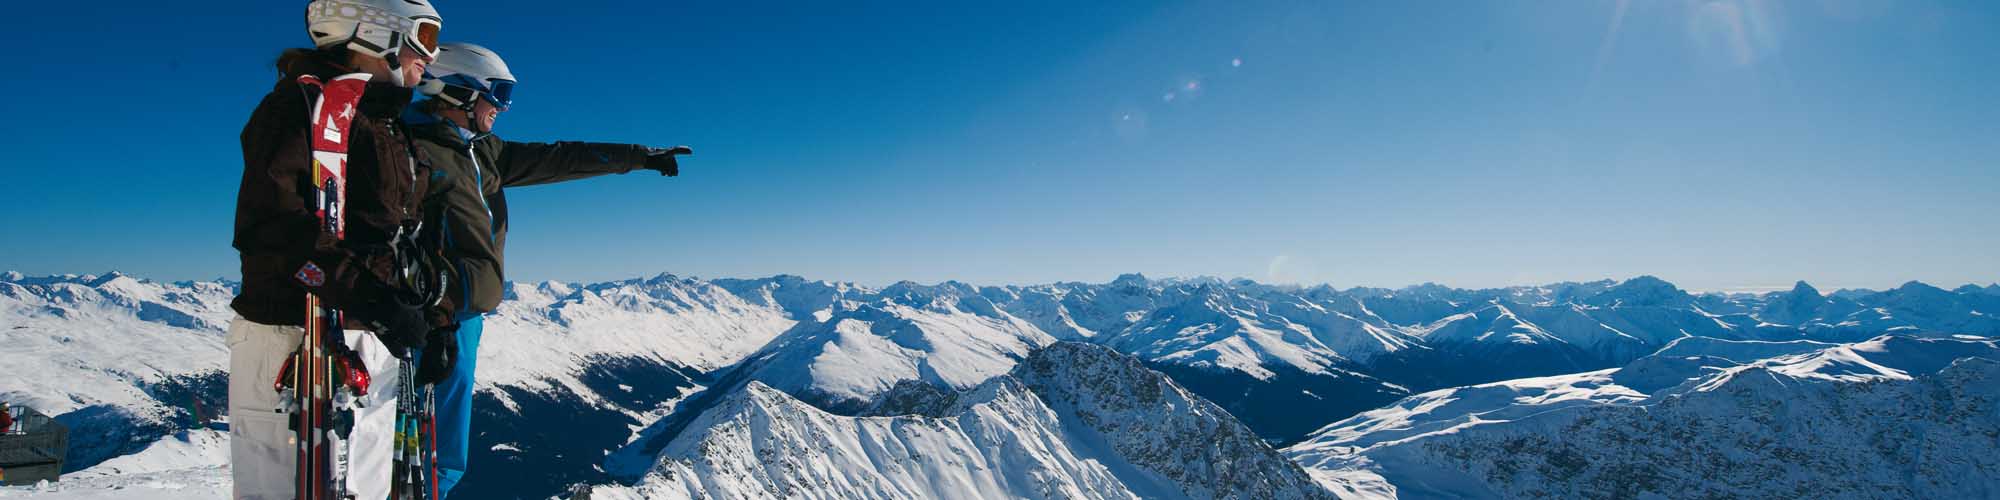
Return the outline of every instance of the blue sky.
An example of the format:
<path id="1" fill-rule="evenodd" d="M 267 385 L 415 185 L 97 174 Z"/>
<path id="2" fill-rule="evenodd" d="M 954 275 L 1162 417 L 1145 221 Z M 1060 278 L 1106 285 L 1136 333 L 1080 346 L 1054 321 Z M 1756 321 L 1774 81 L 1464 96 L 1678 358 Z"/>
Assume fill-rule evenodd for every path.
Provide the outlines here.
<path id="1" fill-rule="evenodd" d="M 707 277 L 791 274 L 868 283 L 957 279 L 980 284 L 1109 279 L 1118 274 L 1241 276 L 1266 281 L 1395 286 L 1431 281 L 1466 287 L 1655 275 L 1694 289 L 1779 286 L 1801 279 L 1830 287 L 1890 287 L 1912 278 L 1945 285 L 2000 280 L 2000 29 L 2000 6 L 1979 1 L 1283 2 L 766 2 L 442 1 L 445 40 L 481 43 L 506 56 L 522 83 L 498 130 L 510 140 L 583 140 L 694 145 L 679 179 L 637 174 L 509 191 L 515 221 L 508 262 L 511 279 L 603 280 L 670 272 Z M 34 274 L 120 271 L 163 280 L 237 275 L 229 244 L 242 122 L 275 78 L 268 65 L 281 48 L 306 44 L 298 1 L 192 5 L 150 2 L 95 8 L 81 19 L 44 2 L 19 6 L 22 23 L 0 36 L 15 51 L 0 90 L 0 133 L 6 176 L 0 187 L 0 267 Z"/>

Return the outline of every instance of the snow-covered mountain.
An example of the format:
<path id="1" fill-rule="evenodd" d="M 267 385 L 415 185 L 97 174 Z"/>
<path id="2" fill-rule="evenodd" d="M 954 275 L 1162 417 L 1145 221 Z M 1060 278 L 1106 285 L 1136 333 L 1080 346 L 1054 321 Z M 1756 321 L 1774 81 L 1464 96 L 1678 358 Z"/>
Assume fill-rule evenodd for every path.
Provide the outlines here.
<path id="1" fill-rule="evenodd" d="M 1913 339 L 2000 335 L 2000 286 L 1964 286 L 1948 290 L 1914 282 L 1888 291 L 1845 290 L 1823 295 L 1806 284 L 1773 294 L 1690 294 L 1658 278 L 1471 290 L 1428 284 L 1396 290 L 1266 285 L 1244 280 L 1119 278 L 1111 282 L 1007 286 L 899 283 L 880 289 L 797 277 L 707 280 L 664 276 L 604 283 L 515 283 L 500 311 L 489 317 L 481 355 L 470 496 L 548 496 L 574 483 L 597 483 L 651 472 L 670 443 L 702 441 L 724 408 L 782 409 L 785 398 L 820 412 L 829 429 L 867 429 L 847 424 L 885 418 L 956 419 L 970 407 L 966 396 L 1009 376 L 1026 388 L 1022 361 L 1063 340 L 1103 345 L 1171 378 L 1179 389 L 1211 402 L 1265 442 L 1287 445 L 1332 422 L 1423 392 L 1461 386 L 1520 392 L 1513 379 L 1543 377 L 1552 388 L 1521 398 L 1573 401 L 1577 384 L 1621 387 L 1645 397 L 1674 386 L 1687 366 L 1730 366 L 1892 334 Z M 72 471 L 135 453 L 224 415 L 227 305 L 235 284 L 223 282 L 158 283 L 121 275 L 32 277 L 0 274 L 0 343 L 0 371 L 51 375 L 0 388 L 0 398 L 50 411 L 81 432 L 72 434 Z M 1391 483 L 1372 480 L 1367 467 L 1317 468 L 1358 493 Z M 1023 390 L 1059 416 L 1064 411 L 1043 388 Z M 1064 443 L 1078 457 L 1101 451 L 1103 443 Z M 1143 484 L 1106 465 L 1127 489 L 1147 497 Z M 1090 475 L 1076 468 L 1063 484 L 1088 484 Z"/>
<path id="2" fill-rule="evenodd" d="M 2000 301 L 1996 301 L 1982 290 L 1949 291 L 1919 282 L 1912 281 L 1894 289 L 1868 295 L 1858 299 L 1861 309 L 1836 318 L 1819 321 L 1807 331 L 1816 337 L 1837 340 L 1851 340 L 1878 331 L 1901 332 L 1956 332 L 1990 336 L 2000 335 Z"/>
<path id="3" fill-rule="evenodd" d="M 1238 415 L 1269 439 L 1294 440 L 1333 415 L 1351 414 L 1409 394 L 1406 388 L 1365 373 L 1365 364 L 1381 358 L 1425 349 L 1419 339 L 1368 313 L 1349 297 L 1316 297 L 1285 290 L 1240 283 L 1236 286 L 1200 285 L 1189 287 L 1161 287 L 1161 305 L 1120 331 L 1092 338 L 1097 342 L 1137 356 Z"/>
<path id="4" fill-rule="evenodd" d="M 1009 372 L 949 398 L 935 413 L 880 417 L 845 417 L 828 413 L 754 380 L 709 409 L 654 456 L 657 461 L 629 486 L 598 488 L 592 498 L 1152 498 L 1209 498 L 1264 499 L 1331 498 L 1296 465 L 1283 458 L 1225 412 L 1127 356 L 1087 343 L 1059 343 L 1039 350 Z"/>
<path id="5" fill-rule="evenodd" d="M 1267 439 L 1288 444 L 1326 423 L 1422 390 L 1616 367 L 1686 337 L 1769 340 L 1815 339 L 1852 341 L 1891 332 L 1922 335 L 1997 334 L 1987 315 L 1996 303 L 1981 286 L 1950 292 L 1913 285 L 1859 299 L 1811 298 L 1811 287 L 1784 295 L 1692 295 L 1657 277 L 1468 291 L 1430 284 L 1397 290 L 1275 286 L 1243 280 L 1191 279 L 1154 280 L 1133 273 L 1104 284 L 1071 283 L 979 287 L 957 282 L 926 285 L 904 282 L 880 289 L 787 276 L 715 282 L 750 303 L 777 309 L 799 325 L 750 357 L 725 393 L 755 379 L 836 414 L 852 414 L 875 403 L 902 381 L 919 381 L 944 391 L 963 390 L 1007 369 L 1031 348 L 1059 339 L 1098 343 L 1135 356 L 1232 412 Z"/>
<path id="6" fill-rule="evenodd" d="M 113 272 L 104 275 L 25 277 L 13 272 L 0 276 L 0 347 L 0 373 L 10 374 L 0 389 L 0 400 L 32 407 L 73 428 L 90 428 L 91 432 L 72 432 L 68 464 L 73 471 L 144 449 L 160 437 L 193 424 L 198 409 L 208 418 L 224 413 L 227 357 L 224 330 L 231 315 L 227 304 L 234 295 L 234 285 L 226 282 L 154 283 Z"/>
<path id="7" fill-rule="evenodd" d="M 1034 348 L 1054 342 L 1053 338 L 1020 319 L 998 312 L 983 296 L 928 296 L 915 306 L 887 299 L 874 303 L 844 303 L 827 314 L 827 320 L 803 322 L 765 346 L 738 368 L 744 375 L 835 411 L 850 412 L 868 406 L 900 382 L 915 381 L 950 390 L 969 389 L 1007 371 Z"/>
<path id="8" fill-rule="evenodd" d="M 748 301 L 721 287 L 702 280 L 660 275 L 650 278 L 591 284 L 558 283 L 511 284 L 506 302 L 486 320 L 478 364 L 479 390 L 474 399 L 472 453 L 467 478 L 458 491 L 473 499 L 552 495 L 573 484 L 604 480 L 597 461 L 633 438 L 633 433 L 672 410 L 678 401 L 701 388 L 704 375 L 739 361 L 796 323 L 772 307 Z"/>
<path id="9" fill-rule="evenodd" d="M 555 283 L 515 284 L 500 311 L 488 319 L 479 361 L 480 391 L 475 400 L 473 476 L 509 479 L 466 482 L 472 496 L 550 495 L 571 483 L 601 479 L 594 462 L 697 387 L 702 374 L 737 362 L 795 323 L 778 310 L 748 302 L 708 282 L 664 276 L 587 285 Z M 202 428 L 201 420 L 226 420 L 226 330 L 236 285 L 227 281 L 159 283 L 122 275 L 34 277 L 0 274 L 0 346 L 0 372 L 18 374 L 0 388 L 0 400 L 50 413 L 70 428 L 69 471 L 89 469 L 116 458 L 145 453 L 174 435 Z"/>
<path id="10" fill-rule="evenodd" d="M 176 376 L 226 368 L 222 332 L 232 314 L 227 305 L 234 294 L 233 284 L 223 282 L 162 284 L 143 281 L 117 273 L 102 275 L 25 278 L 12 273 L 0 282 L 0 343 L 7 346 L 4 373 L 45 375 L 11 379 L 2 394 L 12 403 L 32 405 L 52 415 L 98 405 L 134 407 L 153 399 L 146 389 Z"/>
<path id="11" fill-rule="evenodd" d="M 1550 377 L 1523 379 L 1428 392 L 1327 426 L 1309 440 L 1284 450 L 1328 486 L 1350 498 L 1433 497 L 1482 498 L 1573 497 L 1608 498 L 1733 497 L 1894 498 L 1988 498 L 2000 492 L 2000 454 L 2000 342 L 1978 337 L 1927 338 L 1886 336 L 1852 344 L 1685 339 L 1621 368 Z"/>
<path id="12" fill-rule="evenodd" d="M 1691 294 L 1657 277 L 1468 291 L 1430 284 L 1397 290 L 1310 288 L 1265 285 L 1243 280 L 1152 280 L 1128 274 L 1107 285 L 1065 284 L 981 289 L 1000 308 L 1060 338 L 1085 339 L 1132 354 L 1235 413 L 1265 437 L 1284 444 L 1295 441 L 1320 424 L 1418 391 L 1526 377 L 1572 373 L 1619 366 L 1687 337 L 1750 340 L 1811 339 L 1853 341 L 1893 332 L 1913 335 L 2000 334 L 1992 322 L 2000 307 L 1986 287 L 1966 287 L 1949 292 L 1919 284 L 1854 299 L 1820 296 L 1807 285 L 1788 294 L 1747 295 Z"/>
<path id="13" fill-rule="evenodd" d="M 483 338 L 482 369 L 489 362 L 510 367 L 496 370 L 487 379 L 500 384 L 532 384 L 539 380 L 563 380 L 572 375 L 547 359 L 579 359 L 593 356 L 643 358 L 669 362 L 705 373 L 735 363 L 796 323 L 778 311 L 749 301 L 709 282 L 660 274 L 652 278 L 582 285 L 548 282 L 532 285 L 512 283 L 500 309 L 486 320 L 486 328 L 497 333 Z"/>

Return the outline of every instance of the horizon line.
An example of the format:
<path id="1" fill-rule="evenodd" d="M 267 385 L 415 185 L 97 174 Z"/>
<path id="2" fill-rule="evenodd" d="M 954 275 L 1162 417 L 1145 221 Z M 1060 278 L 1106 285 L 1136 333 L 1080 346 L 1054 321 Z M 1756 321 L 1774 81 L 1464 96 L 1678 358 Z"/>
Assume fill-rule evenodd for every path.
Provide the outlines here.
<path id="1" fill-rule="evenodd" d="M 1973 280 L 1954 286 L 1943 286 L 1916 279 L 1906 281 L 1896 286 L 1880 288 L 1847 286 L 1828 288 L 1813 284 L 1808 280 L 1798 280 L 1792 285 L 1744 285 L 1717 287 L 1683 287 L 1668 279 L 1652 274 L 1641 274 L 1625 279 L 1608 278 L 1580 281 L 1558 281 L 1535 284 L 1518 284 L 1493 287 L 1461 287 L 1430 281 L 1394 287 L 1367 285 L 1354 285 L 1342 287 L 1326 282 L 1308 284 L 1267 282 L 1245 277 L 1225 278 L 1211 275 L 1151 277 L 1139 272 L 1121 273 L 1107 281 L 1062 280 L 1033 283 L 975 283 L 954 279 L 925 283 L 913 280 L 901 280 L 879 285 L 852 281 L 817 279 L 791 273 L 779 273 L 766 276 L 744 277 L 727 276 L 707 277 L 663 271 L 657 273 L 626 278 L 593 281 L 573 280 L 506 280 L 510 284 L 531 284 L 558 283 L 568 285 L 586 285 L 651 280 L 663 277 L 708 282 L 720 280 L 755 280 L 794 277 L 807 281 L 859 287 L 880 290 L 906 283 L 932 287 L 956 283 L 976 288 L 991 287 L 1029 287 L 1066 284 L 1111 284 L 1133 275 L 1152 283 L 1218 282 L 1223 283 L 1249 282 L 1256 285 L 1305 289 L 1325 287 L 1340 291 L 1350 291 L 1359 289 L 1402 290 L 1430 286 L 1466 291 L 1539 288 L 1570 284 L 1611 282 L 1616 286 L 1641 278 L 1655 278 L 1691 295 L 1730 295 L 1741 294 L 1760 295 L 1791 290 L 1800 282 L 1820 291 L 1823 296 L 1844 291 L 1861 291 L 1876 292 L 1890 290 L 1914 283 L 1950 291 L 1967 286 L 1986 288 L 2000 287 L 2000 281 L 1991 281 L 1983 285 Z M 187 283 L 211 282 L 240 283 L 240 278 L 220 276 L 206 279 L 157 280 L 112 269 L 101 273 L 72 273 L 30 274 L 14 270 L 0 271 L 0 278 L 9 281 L 32 279 L 99 280 L 109 276 L 129 277 L 142 282 Z"/>

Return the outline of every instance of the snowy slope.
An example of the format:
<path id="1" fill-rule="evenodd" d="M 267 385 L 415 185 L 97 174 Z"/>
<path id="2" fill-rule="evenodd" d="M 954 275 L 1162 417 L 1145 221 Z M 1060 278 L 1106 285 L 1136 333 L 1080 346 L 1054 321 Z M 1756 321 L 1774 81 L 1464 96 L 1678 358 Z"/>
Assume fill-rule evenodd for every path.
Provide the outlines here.
<path id="1" fill-rule="evenodd" d="M 817 409 L 768 386 L 754 382 L 709 412 L 688 431 L 702 438 L 677 440 L 665 450 L 668 459 L 631 490 L 598 487 L 592 498 L 943 498 L 957 496 L 1051 498 L 1138 498 L 1103 465 L 1061 438 L 1060 422 L 1050 410 L 1016 384 L 995 381 L 981 402 L 968 406 L 965 413 L 946 418 L 915 416 L 858 418 L 837 416 Z"/>
<path id="2" fill-rule="evenodd" d="M 699 390 L 702 374 L 737 362 L 795 323 L 773 305 L 749 302 L 714 283 L 662 274 L 651 278 L 589 284 L 559 283 L 511 284 L 506 302 L 485 320 L 478 364 L 479 391 L 475 396 L 471 464 L 462 492 L 468 497 L 549 496 L 575 483 L 603 480 L 596 460 L 632 439 L 633 432 L 672 410 L 681 399 Z"/>
<path id="3" fill-rule="evenodd" d="M 1584 300 L 1584 304 L 1603 307 L 1652 306 L 1669 307 L 1685 307 L 1694 303 L 1694 297 L 1670 283 L 1653 276 L 1639 276 L 1611 287 Z"/>
<path id="4" fill-rule="evenodd" d="M 167 284 L 148 282 L 119 274 L 29 278 L 10 273 L 0 284 L 0 345 L 9 346 L 0 356 L 0 373 L 33 374 L 37 376 L 12 378 L 0 394 L 7 402 L 29 405 L 53 416 L 95 404 L 138 408 L 154 401 L 146 389 L 171 377 L 226 369 L 224 334 L 229 317 L 228 302 L 234 296 L 233 284 L 213 282 Z"/>
<path id="5" fill-rule="evenodd" d="M 1558 345 L 1564 341 L 1540 327 L 1521 318 L 1504 304 L 1495 303 L 1470 312 L 1452 315 L 1430 324 L 1413 329 L 1416 336 L 1431 344 L 1472 344 L 1487 348 L 1494 348 L 1511 345 Z"/>
<path id="6" fill-rule="evenodd" d="M 1561 401 L 1617 400 L 1631 391 L 1650 396 L 1727 367 L 1892 334 L 1921 338 L 2000 334 L 2000 286 L 1934 287 L 1916 282 L 1888 291 L 1845 290 L 1825 295 L 1805 284 L 1774 294 L 1691 295 L 1658 278 L 1469 290 L 1430 284 L 1394 290 L 1264 285 L 1246 280 L 1119 278 L 1111 282 L 982 287 L 955 282 L 926 285 L 905 282 L 878 289 L 788 276 L 713 281 L 664 275 L 618 282 L 511 284 L 509 299 L 488 322 L 480 359 L 481 389 L 475 403 L 475 476 L 479 495 L 550 494 L 573 482 L 602 482 L 604 469 L 650 471 L 653 457 L 697 418 L 759 384 L 838 417 L 938 412 L 1013 370 L 1037 348 L 1065 339 L 1100 344 L 1128 354 L 1227 411 L 1257 435 L 1284 444 L 1320 427 L 1417 392 L 1515 379 L 1618 370 L 1544 389 L 1517 387 L 1525 399 L 1530 392 L 1601 395 L 1557 398 Z M 73 434 L 72 458 L 81 466 L 137 451 L 187 428 L 198 405 L 209 419 L 220 417 L 230 282 L 157 283 L 120 275 L 40 277 L 0 274 L 0 343 L 0 371 L 50 374 L 0 388 L 0 399 L 64 413 L 63 421 L 93 432 Z M 1391 491 L 1365 467 L 1332 470 L 1354 494 Z M 631 460 L 621 464 L 596 463 L 612 449 Z"/>
<path id="7" fill-rule="evenodd" d="M 228 434 L 211 428 L 181 431 L 162 437 L 135 453 L 111 459 L 84 470 L 64 475 L 60 482 L 31 486 L 0 487 L 0 498 L 20 497 L 44 500 L 145 499 L 170 500 L 227 498 L 230 493 L 228 461 Z"/>
<path id="8" fill-rule="evenodd" d="M 779 275 L 768 278 L 754 279 L 717 279 L 712 282 L 751 303 L 784 311 L 787 316 L 798 321 L 814 320 L 825 321 L 836 303 L 847 300 L 851 300 L 869 293 L 867 289 L 852 284 L 810 280 L 795 275 Z"/>
<path id="9" fill-rule="evenodd" d="M 1419 340 L 1373 317 L 1374 323 L 1337 310 L 1339 298 L 1325 303 L 1296 293 L 1255 286 L 1203 286 L 1162 288 L 1163 306 L 1143 316 L 1122 331 L 1092 338 L 1096 342 L 1136 356 L 1233 412 L 1270 440 L 1293 441 L 1328 420 L 1391 401 L 1410 392 L 1406 388 L 1362 372 L 1364 363 L 1383 356 L 1424 349 Z"/>
<path id="10" fill-rule="evenodd" d="M 1734 341 L 1703 337 L 1685 337 L 1672 342 L 1652 355 L 1657 358 L 1715 357 L 1741 363 L 1748 363 L 1767 358 L 1814 351 L 1835 346 L 1836 344 L 1806 340 L 1780 341 Z"/>
<path id="11" fill-rule="evenodd" d="M 1985 323 L 1979 306 L 1995 302 L 1982 286 L 1948 292 L 1912 285 L 1887 293 L 1866 292 L 1858 299 L 1825 298 L 1829 305 L 1810 300 L 1810 287 L 1783 295 L 1693 295 L 1659 278 L 1470 290 L 1427 284 L 1397 290 L 1304 288 L 1204 278 L 1155 280 L 1134 274 L 1110 282 L 984 287 L 955 282 L 926 285 L 905 282 L 878 289 L 785 276 L 715 282 L 750 304 L 777 308 L 800 325 L 754 355 L 749 377 L 836 413 L 851 414 L 872 404 L 900 382 L 916 380 L 958 391 L 1007 369 L 1027 348 L 1058 338 L 1098 343 L 1136 356 L 1231 411 L 1268 438 L 1288 443 L 1323 424 L 1418 391 L 1526 377 L 1580 372 L 1619 366 L 1687 337 L 1781 341 L 1804 339 L 1862 339 L 1891 332 L 1932 336 L 1979 332 Z M 878 321 L 889 319 L 920 325 L 892 335 Z M 942 366 L 959 368 L 960 372 L 931 372 Z"/>
<path id="12" fill-rule="evenodd" d="M 934 415 L 846 417 L 829 414 L 755 381 L 709 410 L 660 451 L 657 464 L 630 485 L 599 487 L 593 498 L 1211 498 L 1276 499 L 1328 497 L 1296 465 L 1284 459 L 1227 414 L 1128 357 L 1086 344 L 1060 343 L 1038 351 L 1010 373 L 953 396 L 954 401 Z"/>
<path id="13" fill-rule="evenodd" d="M 1838 318 L 1814 322 L 1831 324 L 1810 329 L 1814 335 L 1836 340 L 1849 340 L 1878 331 L 1905 332 L 1951 332 L 2000 337 L 2000 303 L 1993 302 L 1983 290 L 1948 291 L 1927 284 L 1912 281 L 1892 290 L 1867 295 L 1855 301 L 1863 308 Z"/>
<path id="14" fill-rule="evenodd" d="M 1382 354 L 1416 347 L 1418 340 L 1402 333 L 1379 327 L 1296 296 L 1280 295 L 1276 303 L 1239 291 L 1213 287 L 1200 287 L 1166 307 L 1156 309 L 1114 336 L 1097 339 L 1102 343 L 1152 361 L 1238 371 L 1263 379 L 1272 375 L 1267 366 L 1282 365 L 1316 373 L 1329 373 L 1338 365 L 1368 360 Z"/>
<path id="15" fill-rule="evenodd" d="M 918 381 L 949 390 L 966 390 L 1008 371 L 1033 349 L 1056 341 L 1052 337 L 1019 319 L 994 309 L 983 297 L 975 296 L 926 301 L 915 306 L 888 300 L 866 304 L 847 304 L 829 313 L 826 321 L 801 323 L 748 359 L 741 368 L 749 377 L 827 408 L 858 408 L 868 405 L 901 381 Z"/>
<path id="16" fill-rule="evenodd" d="M 1058 339 L 1079 340 L 1123 331 L 1151 311 L 1159 307 L 1162 300 L 1170 300 L 1178 293 L 1155 286 L 1154 282 L 1139 274 L 1125 274 L 1106 284 L 1062 283 L 1021 287 L 990 287 L 982 290 L 983 294 L 1011 313 L 1032 323 Z"/>
<path id="17" fill-rule="evenodd" d="M 231 481 L 227 467 L 207 467 L 79 478 L 65 477 L 61 482 L 27 486 L 0 486 L 0 498 L 19 498 L 39 500 L 212 500 L 229 498 L 231 491 Z"/>
<path id="18" fill-rule="evenodd" d="M 1655 497 L 1978 498 L 2000 493 L 2000 477 L 1982 471 L 2000 470 L 2000 406 L 2000 343 L 1980 338 L 1922 338 L 1890 336 L 1852 344 L 1688 341 L 1619 369 L 1503 382 L 1426 393 L 1328 426 L 1308 441 L 1284 450 L 1326 485 L 1351 497 Z M 1739 364 L 1757 353 L 1777 355 Z"/>
<path id="19" fill-rule="evenodd" d="M 1314 487 L 1303 471 L 1263 442 L 1255 433 L 1224 411 L 1171 379 L 1149 369 L 1137 359 L 1096 346 L 1064 342 L 1039 351 L 1011 373 L 1060 414 L 1071 417 L 1070 428 L 1084 443 L 1099 443 L 1149 477 L 1159 477 L 1194 498 L 1289 499 L 1326 497 L 1325 492 Z"/>
<path id="20" fill-rule="evenodd" d="M 226 468 L 229 461 L 229 435 L 226 430 L 200 428 L 180 431 L 160 438 L 139 452 L 110 459 L 84 470 L 64 475 L 64 481 L 112 476 L 204 469 Z"/>
<path id="21" fill-rule="evenodd" d="M 1808 326 L 1815 318 L 1838 317 L 1847 314 L 1858 308 L 1852 301 L 1838 297 L 1828 297 L 1804 281 L 1798 281 L 1792 290 L 1771 296 L 1758 316 L 1760 320 L 1778 324 Z"/>
<path id="22" fill-rule="evenodd" d="M 794 323 L 779 310 L 747 302 L 707 282 L 663 276 L 657 278 L 585 285 L 554 283 L 512 285 L 509 301 L 488 320 L 479 362 L 480 392 L 475 399 L 475 426 L 491 432 L 475 435 L 473 446 L 491 452 L 474 454 L 475 473 L 540 479 L 543 492 L 596 477 L 593 463 L 559 458 L 565 456 L 598 456 L 629 441 L 631 433 L 698 386 L 692 377 L 739 360 Z M 0 371 L 37 374 L 0 387 L 0 399 L 49 412 L 71 427 L 69 463 L 74 468 L 113 463 L 188 428 L 198 408 L 203 419 L 224 419 L 228 353 L 224 341 L 235 284 L 223 282 L 157 283 L 120 275 L 29 277 L 10 272 L 0 278 L 0 344 Z M 532 481 L 477 481 L 476 486 L 516 491 Z M 565 431 L 527 423 L 554 419 L 586 426 Z"/>
<path id="23" fill-rule="evenodd" d="M 225 327 L 230 315 L 227 304 L 233 296 L 233 284 L 218 282 L 156 283 L 114 273 L 98 276 L 25 277 L 15 273 L 0 274 L 0 346 L 0 373 L 16 374 L 0 390 L 0 400 L 37 409 L 70 427 L 88 430 L 71 434 L 67 465 L 73 471 L 121 455 L 135 452 L 194 421 L 190 414 L 199 407 L 208 419 L 224 413 Z"/>
<path id="24" fill-rule="evenodd" d="M 678 403 L 673 413 L 650 423 L 630 443 L 607 458 L 604 469 L 614 476 L 634 477 L 651 468 L 660 451 L 715 408 L 726 405 L 754 384 L 780 391 L 820 410 L 849 417 L 880 408 L 883 401 L 897 398 L 890 393 L 950 393 L 971 389 L 1010 370 L 1036 348 L 1056 341 L 1041 330 L 992 306 L 986 298 L 958 285 L 924 287 L 901 283 L 882 292 L 864 291 L 831 303 L 829 310 L 780 305 L 781 309 L 804 312 L 823 319 L 803 320 L 736 365 L 716 375 L 706 389 Z"/>
<path id="25" fill-rule="evenodd" d="M 546 389 L 556 384 L 575 392 L 589 391 L 577 380 L 579 369 L 595 359 L 616 358 L 655 360 L 705 372 L 738 362 L 795 323 L 770 305 L 751 303 L 709 282 L 666 275 L 651 278 L 582 285 L 549 282 L 533 285 L 514 283 L 498 311 L 486 320 L 479 361 L 481 383 Z"/>
<path id="26" fill-rule="evenodd" d="M 31 405 L 53 414 L 97 404 L 134 407 L 153 401 L 146 388 L 174 376 L 225 370 L 228 358 L 223 334 L 234 313 L 227 308 L 236 286 L 228 282 L 155 283 L 121 275 L 28 278 L 10 272 L 0 283 L 0 341 L 11 347 L 0 359 L 0 368 L 9 373 L 48 373 L 9 385 L 2 394 L 10 403 Z M 719 287 L 704 282 L 664 275 L 649 279 L 582 285 L 549 282 L 537 285 L 513 284 L 501 310 L 487 319 L 480 361 L 481 383 L 547 389 L 559 386 L 576 393 L 589 391 L 577 378 L 595 360 L 621 357 L 653 360 L 707 372 L 740 360 L 795 323 L 771 307 L 749 303 Z"/>

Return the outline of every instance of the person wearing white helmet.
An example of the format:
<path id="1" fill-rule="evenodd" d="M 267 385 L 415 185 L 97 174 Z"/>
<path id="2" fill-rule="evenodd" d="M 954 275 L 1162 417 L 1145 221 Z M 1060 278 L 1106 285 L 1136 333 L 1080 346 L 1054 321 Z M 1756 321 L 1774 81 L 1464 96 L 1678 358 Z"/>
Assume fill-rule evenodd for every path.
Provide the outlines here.
<path id="1" fill-rule="evenodd" d="M 307 7 L 307 28 L 316 48 L 348 51 L 360 69 L 371 73 L 398 87 L 413 87 L 425 72 L 425 66 L 434 61 L 438 51 L 438 35 L 441 29 L 441 16 L 427 0 L 313 0 Z M 386 72 L 379 72 L 367 66 L 386 63 Z"/>
<path id="2" fill-rule="evenodd" d="M 406 223 L 422 215 L 422 199 L 446 183 L 434 182 L 422 152 L 408 146 L 408 128 L 399 120 L 426 68 L 435 59 L 441 16 L 424 0 L 315 0 L 306 7 L 306 25 L 314 48 L 285 50 L 276 63 L 281 78 L 260 102 L 241 133 L 244 169 L 239 189 L 232 246 L 238 250 L 243 282 L 231 305 L 237 314 L 228 331 L 233 498 L 242 499 L 287 499 L 296 494 L 294 433 L 273 384 L 288 357 L 300 345 L 308 293 L 346 315 L 345 339 L 376 382 L 362 398 L 348 442 L 345 489 L 357 498 L 380 499 L 388 495 L 398 366 L 393 356 L 420 347 L 430 332 L 451 327 L 449 312 L 457 306 L 430 307 L 397 299 L 413 292 L 406 264 L 392 252 Z M 297 79 L 308 74 L 326 81 L 357 72 L 370 77 L 345 131 L 348 147 L 342 240 L 321 234 L 308 180 L 312 174 L 309 105 Z"/>
<path id="3" fill-rule="evenodd" d="M 552 183 L 648 168 L 670 177 L 678 174 L 677 156 L 692 153 L 688 147 L 653 148 L 639 145 L 578 142 L 532 143 L 505 141 L 492 134 L 499 115 L 511 106 L 516 79 L 506 63 L 491 50 L 474 44 L 444 43 L 426 81 L 419 88 L 426 97 L 411 106 L 404 119 L 413 126 L 414 147 L 426 153 L 450 179 L 441 206 L 446 258 L 455 268 L 461 286 L 453 288 L 458 328 L 454 343 L 442 338 L 423 353 L 418 381 L 436 381 L 436 428 L 440 491 L 448 493 L 467 470 L 474 371 L 484 314 L 496 309 L 504 294 L 503 252 L 509 222 L 505 188 Z"/>

